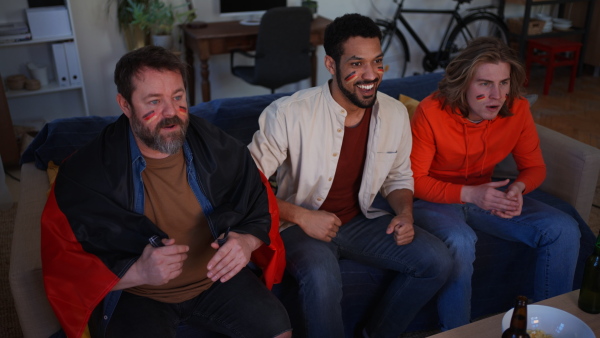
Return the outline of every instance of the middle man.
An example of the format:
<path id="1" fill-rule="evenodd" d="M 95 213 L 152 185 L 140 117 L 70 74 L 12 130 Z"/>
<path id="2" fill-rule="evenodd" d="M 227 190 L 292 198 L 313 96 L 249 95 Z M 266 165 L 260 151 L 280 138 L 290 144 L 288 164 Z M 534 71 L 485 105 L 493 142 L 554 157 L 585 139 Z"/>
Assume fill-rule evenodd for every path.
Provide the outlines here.
<path id="1" fill-rule="evenodd" d="M 406 108 L 397 100 L 377 91 L 384 72 L 380 29 L 370 18 L 357 14 L 347 14 L 334 20 L 326 29 L 324 39 L 325 65 L 333 78 L 322 86 L 299 91 L 291 96 L 282 98 L 269 105 L 259 118 L 260 129 L 254 136 L 249 148 L 259 168 L 268 177 L 277 172 L 278 202 L 282 224 L 281 235 L 286 248 L 287 270 L 299 283 L 299 296 L 305 320 L 305 329 L 309 337 L 344 337 L 341 306 L 342 282 L 338 259 L 348 258 L 365 264 L 398 272 L 362 332 L 369 337 L 395 337 L 404 331 L 415 315 L 446 281 L 452 265 L 448 249 L 441 241 L 413 224 L 413 179 L 409 157 L 412 145 L 409 117 Z M 371 205 L 379 191 L 395 212 L 395 216 Z"/>

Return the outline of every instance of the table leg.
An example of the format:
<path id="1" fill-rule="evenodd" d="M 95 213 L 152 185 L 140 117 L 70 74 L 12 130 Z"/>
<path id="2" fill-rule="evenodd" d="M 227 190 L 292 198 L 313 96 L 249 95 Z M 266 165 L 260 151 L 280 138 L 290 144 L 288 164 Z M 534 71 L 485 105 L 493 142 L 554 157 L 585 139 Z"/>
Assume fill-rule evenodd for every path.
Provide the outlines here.
<path id="1" fill-rule="evenodd" d="M 203 102 L 211 101 L 210 84 L 209 79 L 208 60 L 200 60 L 201 64 L 200 74 L 201 74 L 202 81 L 201 85 Z"/>
<path id="2" fill-rule="evenodd" d="M 316 86 L 317 74 L 317 62 L 316 53 L 316 49 L 313 45 L 311 52 L 311 57 L 310 55 L 311 61 L 311 87 L 315 87 Z"/>
<path id="3" fill-rule="evenodd" d="M 190 105 L 191 106 L 195 105 L 195 74 L 193 52 L 191 48 L 186 47 L 185 51 L 186 61 L 188 65 L 188 74 L 187 78 L 188 94 Z"/>

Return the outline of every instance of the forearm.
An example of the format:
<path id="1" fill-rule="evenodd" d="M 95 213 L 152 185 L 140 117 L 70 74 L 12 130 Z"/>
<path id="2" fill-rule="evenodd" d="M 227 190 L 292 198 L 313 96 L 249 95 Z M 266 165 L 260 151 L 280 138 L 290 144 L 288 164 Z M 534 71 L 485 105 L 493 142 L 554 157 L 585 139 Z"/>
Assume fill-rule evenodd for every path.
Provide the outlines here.
<path id="1" fill-rule="evenodd" d="M 246 245 L 253 251 L 259 248 L 263 243 L 263 241 L 251 234 L 237 234 L 240 235 L 247 244 Z"/>
<path id="2" fill-rule="evenodd" d="M 413 218 L 413 192 L 408 189 L 399 189 L 391 192 L 386 198 L 388 202 L 396 214 L 397 215 L 403 215 L 407 217 Z"/>
<path id="3" fill-rule="evenodd" d="M 281 199 L 277 197 L 277 201 L 279 209 L 280 219 L 284 221 L 290 222 L 296 224 L 300 224 L 303 216 L 308 210 L 304 208 L 288 202 Z"/>
<path id="4" fill-rule="evenodd" d="M 530 168 L 520 171 L 518 176 L 515 181 L 515 183 L 519 182 L 523 184 L 525 188 L 524 187 L 523 194 L 529 193 L 537 188 L 541 185 L 546 177 L 546 170 L 545 166 L 541 166 L 535 167 Z"/>
<path id="5" fill-rule="evenodd" d="M 137 262 L 131 266 L 125 274 L 113 288 L 112 291 L 121 290 L 138 286 L 143 284 L 141 276 L 138 269 L 139 263 Z"/>

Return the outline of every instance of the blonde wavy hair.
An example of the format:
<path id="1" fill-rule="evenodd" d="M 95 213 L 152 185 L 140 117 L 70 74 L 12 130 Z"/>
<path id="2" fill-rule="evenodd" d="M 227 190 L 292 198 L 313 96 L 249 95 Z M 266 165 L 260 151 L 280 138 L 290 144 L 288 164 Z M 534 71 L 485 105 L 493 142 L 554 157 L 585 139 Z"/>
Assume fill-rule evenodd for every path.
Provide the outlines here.
<path id="1" fill-rule="evenodd" d="M 445 75 L 438 85 L 438 91 L 434 96 L 442 101 L 442 108 L 450 107 L 453 111 L 458 109 L 464 117 L 468 117 L 469 113 L 469 108 L 466 95 L 468 87 L 479 65 L 489 63 L 496 64 L 504 62 L 510 65 L 510 88 L 506 102 L 500 110 L 499 115 L 503 117 L 514 115 L 510 112 L 515 99 L 520 97 L 525 93 L 523 85 L 526 79 L 525 69 L 518 56 L 516 51 L 512 49 L 499 39 L 491 37 L 481 37 L 472 40 L 464 50 L 455 58 L 450 63 L 446 68 Z"/>

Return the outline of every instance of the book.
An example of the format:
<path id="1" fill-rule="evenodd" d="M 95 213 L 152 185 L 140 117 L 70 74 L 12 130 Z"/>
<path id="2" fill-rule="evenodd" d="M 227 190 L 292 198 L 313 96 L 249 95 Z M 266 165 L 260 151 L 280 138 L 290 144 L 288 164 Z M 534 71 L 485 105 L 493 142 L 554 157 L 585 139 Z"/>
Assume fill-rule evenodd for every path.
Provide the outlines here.
<path id="1" fill-rule="evenodd" d="M 27 25 L 25 23 L 21 22 L 17 22 L 15 23 L 0 23 L 0 36 L 12 35 L 29 33 L 29 29 Z"/>
<path id="2" fill-rule="evenodd" d="M 0 35 L 0 44 L 17 42 L 30 40 L 33 38 L 32 37 L 31 33 L 25 33 L 23 34 L 4 35 Z"/>

